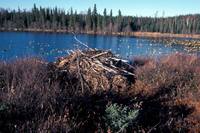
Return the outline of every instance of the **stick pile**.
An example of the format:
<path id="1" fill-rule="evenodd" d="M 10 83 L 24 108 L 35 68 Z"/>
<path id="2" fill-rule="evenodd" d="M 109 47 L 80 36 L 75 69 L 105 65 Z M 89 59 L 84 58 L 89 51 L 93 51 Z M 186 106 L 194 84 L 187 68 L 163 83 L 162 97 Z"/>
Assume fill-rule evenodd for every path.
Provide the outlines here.
<path id="1" fill-rule="evenodd" d="M 90 49 L 91 50 L 82 51 L 78 50 L 74 52 L 68 56 L 60 58 L 56 63 L 55 61 L 55 66 L 61 71 L 67 71 L 71 74 L 76 76 L 80 80 L 82 89 L 83 92 L 84 90 L 84 86 L 86 85 L 94 91 L 114 89 L 116 91 L 124 91 L 123 88 L 127 88 L 128 85 L 129 87 L 129 81 L 133 82 L 134 78 L 134 73 L 133 75 L 134 68 L 125 61 L 113 55 L 110 51 L 106 51 Z"/>

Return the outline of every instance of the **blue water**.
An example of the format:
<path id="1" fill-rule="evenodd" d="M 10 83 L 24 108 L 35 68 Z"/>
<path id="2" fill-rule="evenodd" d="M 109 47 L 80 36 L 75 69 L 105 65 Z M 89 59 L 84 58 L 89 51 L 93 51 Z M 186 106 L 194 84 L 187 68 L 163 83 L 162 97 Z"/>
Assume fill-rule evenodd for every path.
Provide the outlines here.
<path id="1" fill-rule="evenodd" d="M 45 60 L 50 61 L 55 61 L 59 57 L 64 56 L 68 54 L 70 50 L 80 49 L 84 49 L 85 47 L 77 42 L 74 38 L 73 34 L 44 33 L 12 32 L 0 32 L 0 60 L 12 60 L 17 58 L 32 57 L 39 57 Z M 114 53 L 124 58 L 131 58 L 134 56 L 160 56 L 178 52 L 182 52 L 187 53 L 184 47 L 179 45 L 169 46 L 159 43 L 152 43 L 147 39 L 138 38 L 130 37 L 105 36 L 97 35 L 90 35 L 80 34 L 76 36 L 78 39 L 89 46 L 89 47 L 99 49 L 110 50 Z"/>

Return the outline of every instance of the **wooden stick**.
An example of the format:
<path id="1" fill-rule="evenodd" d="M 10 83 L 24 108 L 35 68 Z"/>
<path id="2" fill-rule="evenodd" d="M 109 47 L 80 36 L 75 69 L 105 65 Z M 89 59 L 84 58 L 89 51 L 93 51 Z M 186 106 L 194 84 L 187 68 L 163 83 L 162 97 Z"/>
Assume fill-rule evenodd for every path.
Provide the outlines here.
<path id="1" fill-rule="evenodd" d="M 82 91 L 82 95 L 84 92 L 84 85 L 82 75 L 80 70 L 80 66 L 79 61 L 80 63 L 79 59 L 80 61 L 79 54 L 78 52 L 77 63 L 78 73 L 80 78 Z"/>
<path id="2" fill-rule="evenodd" d="M 97 65 L 105 70 L 109 72 L 112 72 L 116 74 L 118 73 L 114 70 L 105 66 L 99 61 L 94 61 L 96 64 Z"/>
<path id="3" fill-rule="evenodd" d="M 104 52 L 102 53 L 101 53 L 91 57 L 92 59 L 95 58 L 96 58 L 103 55 L 107 54 L 109 52 Z"/>
<path id="4" fill-rule="evenodd" d="M 91 50 L 94 50 L 91 48 L 87 45 L 79 40 L 76 36 L 74 32 L 71 33 L 74 35 L 74 39 L 80 44 Z"/>

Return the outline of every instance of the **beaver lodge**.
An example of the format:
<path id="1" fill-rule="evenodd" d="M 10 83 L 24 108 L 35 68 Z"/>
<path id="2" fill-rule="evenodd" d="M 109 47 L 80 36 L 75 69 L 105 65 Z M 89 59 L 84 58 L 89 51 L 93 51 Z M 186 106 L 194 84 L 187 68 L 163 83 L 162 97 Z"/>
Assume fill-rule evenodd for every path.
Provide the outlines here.
<path id="1" fill-rule="evenodd" d="M 134 76 L 133 71 L 134 71 L 134 67 L 130 65 L 127 61 L 121 59 L 115 56 L 109 51 L 104 51 L 96 50 L 82 51 L 78 50 L 67 57 L 63 57 L 56 62 L 55 65 L 60 71 L 69 71 L 70 74 L 75 75 L 81 80 L 81 85 L 84 92 L 84 87 L 85 85 L 91 88 L 91 91 L 104 90 L 108 90 L 111 88 L 118 91 L 123 91 L 124 87 L 128 86 L 130 80 L 134 81 L 133 80 Z"/>

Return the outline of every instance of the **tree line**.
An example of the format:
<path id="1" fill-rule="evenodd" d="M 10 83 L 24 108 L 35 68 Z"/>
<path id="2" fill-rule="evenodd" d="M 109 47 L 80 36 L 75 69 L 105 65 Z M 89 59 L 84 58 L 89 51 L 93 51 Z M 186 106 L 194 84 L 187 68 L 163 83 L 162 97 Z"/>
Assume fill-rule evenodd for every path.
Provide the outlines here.
<path id="1" fill-rule="evenodd" d="M 126 33 L 138 31 L 143 32 L 154 32 L 169 33 L 196 34 L 200 33 L 200 14 L 169 17 L 147 17 L 127 16 L 123 16 L 119 9 L 117 16 L 113 16 L 112 10 L 109 11 L 105 8 L 102 14 L 98 13 L 96 3 L 93 8 L 94 9 L 89 8 L 86 12 L 77 13 L 77 11 L 72 9 L 72 8 L 67 11 L 63 9 L 56 8 L 46 8 L 38 7 L 34 4 L 33 8 L 30 11 L 18 9 L 19 10 L 11 10 L 0 8 L 0 30 L 22 30 L 26 29 L 37 30 L 46 30 L 61 31 L 61 30 L 69 32 L 75 32 L 90 33 L 88 32 L 97 33 L 113 33 L 124 32 Z"/>

